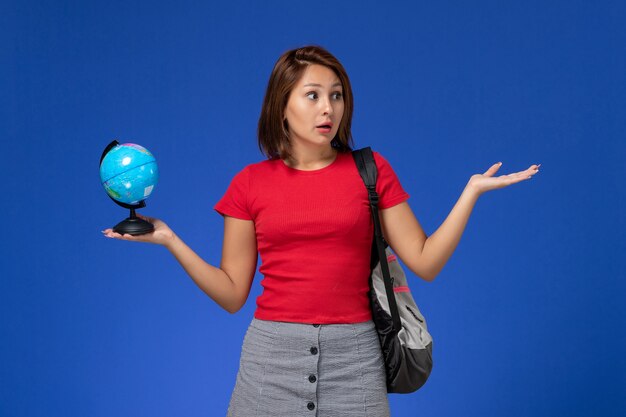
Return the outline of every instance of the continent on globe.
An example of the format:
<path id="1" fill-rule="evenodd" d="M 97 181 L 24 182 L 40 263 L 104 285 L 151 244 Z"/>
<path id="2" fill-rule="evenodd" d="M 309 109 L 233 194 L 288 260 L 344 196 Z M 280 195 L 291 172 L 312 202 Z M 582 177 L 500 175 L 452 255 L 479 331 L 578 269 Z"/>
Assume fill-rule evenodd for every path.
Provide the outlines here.
<path id="1" fill-rule="evenodd" d="M 159 174 L 157 165 L 154 157 L 145 147 L 132 143 L 117 144 L 105 154 L 100 166 L 100 176 L 102 185 L 109 196 L 115 200 L 124 204 L 135 205 L 149 197 L 158 181 Z"/>

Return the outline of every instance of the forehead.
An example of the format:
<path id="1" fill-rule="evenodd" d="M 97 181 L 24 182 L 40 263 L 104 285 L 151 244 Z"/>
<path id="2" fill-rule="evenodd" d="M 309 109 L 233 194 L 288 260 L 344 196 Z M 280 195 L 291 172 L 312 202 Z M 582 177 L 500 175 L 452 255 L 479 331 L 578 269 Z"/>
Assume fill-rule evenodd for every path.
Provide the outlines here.
<path id="1" fill-rule="evenodd" d="M 323 87 L 341 87 L 341 82 L 339 78 L 332 69 L 322 65 L 315 64 L 307 66 L 302 76 L 298 82 L 298 86 L 303 87 L 312 84 L 316 84 Z"/>

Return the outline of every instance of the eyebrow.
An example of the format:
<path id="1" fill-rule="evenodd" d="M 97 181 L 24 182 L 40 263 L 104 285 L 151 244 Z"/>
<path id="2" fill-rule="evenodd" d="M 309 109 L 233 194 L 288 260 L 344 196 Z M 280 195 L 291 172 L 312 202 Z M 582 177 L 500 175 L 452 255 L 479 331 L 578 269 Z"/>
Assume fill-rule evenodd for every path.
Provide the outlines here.
<path id="1" fill-rule="evenodd" d="M 309 83 L 307 84 L 306 84 L 302 87 L 307 87 L 311 86 L 318 87 L 322 87 L 322 85 L 315 83 Z M 342 86 L 340 82 L 339 82 L 332 84 L 332 87 L 337 87 L 337 86 L 341 87 Z"/>

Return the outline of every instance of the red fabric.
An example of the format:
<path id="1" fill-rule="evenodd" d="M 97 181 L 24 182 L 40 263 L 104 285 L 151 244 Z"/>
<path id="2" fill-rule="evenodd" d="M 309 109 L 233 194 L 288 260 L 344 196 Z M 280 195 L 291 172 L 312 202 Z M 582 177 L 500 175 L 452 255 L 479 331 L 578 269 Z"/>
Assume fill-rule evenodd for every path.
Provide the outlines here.
<path id="1" fill-rule="evenodd" d="M 261 264 L 259 271 L 263 276 L 261 283 L 264 292 L 257 298 L 257 308 L 254 315 L 257 319 L 292 322 L 329 324 L 334 323 L 356 323 L 371 320 L 368 296 L 369 265 L 373 233 L 373 225 L 366 190 L 351 153 L 338 153 L 334 162 L 320 170 L 304 171 L 289 167 L 281 160 L 267 160 L 249 165 L 234 176 L 225 194 L 213 208 L 219 213 L 241 219 L 254 221 Z M 380 198 L 379 205 L 382 210 L 405 201 L 409 198 L 388 162 L 379 153 L 373 152 L 378 169 L 377 191 Z"/>

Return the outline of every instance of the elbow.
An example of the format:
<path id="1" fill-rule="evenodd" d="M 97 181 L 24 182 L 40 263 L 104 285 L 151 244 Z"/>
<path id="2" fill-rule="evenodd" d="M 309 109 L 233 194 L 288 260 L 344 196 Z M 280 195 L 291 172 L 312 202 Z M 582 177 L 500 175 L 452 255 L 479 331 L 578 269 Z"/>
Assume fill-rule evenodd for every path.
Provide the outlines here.
<path id="1" fill-rule="evenodd" d="M 417 275 L 421 277 L 424 280 L 428 282 L 433 282 L 438 275 L 439 273 L 439 271 L 422 271 L 422 273 L 418 273 Z"/>
<path id="2" fill-rule="evenodd" d="M 227 295 L 223 298 L 219 304 L 225 310 L 229 313 L 234 314 L 241 310 L 245 304 L 247 300 L 250 289 L 249 285 L 244 292 L 231 280 L 232 285 Z M 252 279 L 250 279 L 251 284 Z"/>
<path id="3" fill-rule="evenodd" d="M 430 277 L 426 280 L 429 282 L 433 282 L 438 275 L 439 274 L 436 274 L 429 276 Z"/>
<path id="4" fill-rule="evenodd" d="M 428 282 L 434 281 L 441 271 L 443 266 L 430 263 L 421 263 L 411 270 L 421 278 Z"/>
<path id="5" fill-rule="evenodd" d="M 237 312 L 242 308 L 245 303 L 245 299 L 242 303 L 239 298 L 235 297 L 229 297 L 221 298 L 213 297 L 207 293 L 208 296 L 220 307 L 228 313 L 233 314 Z"/>
<path id="6" fill-rule="evenodd" d="M 226 305 L 222 305 L 222 309 L 223 307 L 228 313 L 233 314 L 237 313 L 242 308 L 245 303 L 233 303 Z"/>
<path id="7" fill-rule="evenodd" d="M 410 271 L 418 277 L 428 282 L 432 282 L 438 274 L 438 271 L 436 271 L 431 268 L 427 268 L 423 265 L 418 263 L 419 264 L 406 264 Z"/>
<path id="8" fill-rule="evenodd" d="M 226 305 L 222 305 L 221 307 L 226 311 L 231 314 L 233 314 L 240 310 L 239 309 L 239 308 L 234 307 L 236 306 Z"/>
<path id="9" fill-rule="evenodd" d="M 228 300 L 228 302 L 221 304 L 222 308 L 223 308 L 228 312 L 231 314 L 234 314 L 241 310 L 245 304 L 247 299 L 247 295 L 246 293 L 246 297 L 234 297 L 230 300 Z"/>
<path id="10" fill-rule="evenodd" d="M 422 279 L 428 282 L 433 282 L 436 277 L 436 275 L 422 274 L 420 275 L 419 275 Z"/>

